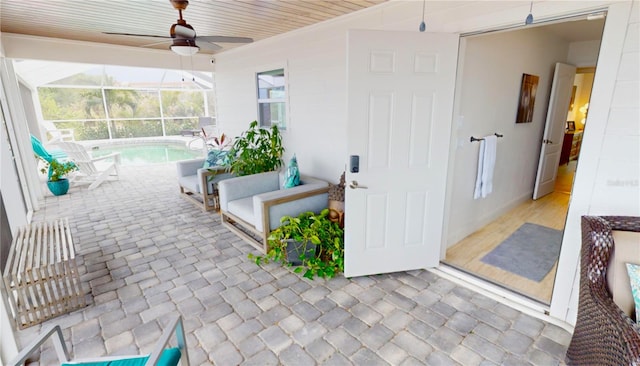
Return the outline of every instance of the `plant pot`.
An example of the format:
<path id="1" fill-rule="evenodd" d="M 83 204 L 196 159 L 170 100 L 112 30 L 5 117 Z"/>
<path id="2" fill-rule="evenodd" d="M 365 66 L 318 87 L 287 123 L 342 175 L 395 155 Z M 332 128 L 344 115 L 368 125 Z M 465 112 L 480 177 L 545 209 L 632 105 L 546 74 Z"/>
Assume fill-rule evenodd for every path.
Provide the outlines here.
<path id="1" fill-rule="evenodd" d="M 345 205 L 344 201 L 329 200 L 329 206 L 328 204 L 329 212 L 329 221 L 335 222 L 339 224 L 340 228 L 344 228 L 344 215 Z"/>
<path id="2" fill-rule="evenodd" d="M 69 189 L 69 183 L 68 179 L 64 178 L 62 179 L 57 180 L 59 181 L 49 181 L 48 180 L 47 185 L 51 193 L 57 196 L 63 195 L 67 193 Z"/>
<path id="3" fill-rule="evenodd" d="M 287 246 L 286 250 L 287 254 L 287 261 L 294 266 L 298 266 L 303 264 L 299 256 L 304 253 L 304 258 L 311 258 L 315 257 L 316 251 L 316 245 L 310 242 L 304 243 L 299 242 L 289 239 L 287 242 Z"/>

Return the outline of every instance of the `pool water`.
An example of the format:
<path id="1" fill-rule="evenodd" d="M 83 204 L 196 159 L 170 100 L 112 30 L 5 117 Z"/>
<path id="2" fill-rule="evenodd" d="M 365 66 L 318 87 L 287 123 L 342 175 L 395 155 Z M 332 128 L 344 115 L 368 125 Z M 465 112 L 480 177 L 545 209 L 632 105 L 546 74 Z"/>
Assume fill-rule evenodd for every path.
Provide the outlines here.
<path id="1" fill-rule="evenodd" d="M 101 146 L 92 150 L 92 156 L 97 157 L 103 156 L 115 152 L 120 152 L 122 165 L 129 166 L 136 166 L 172 162 L 202 157 L 202 151 L 198 150 L 188 150 L 184 145 L 170 144 L 158 144 L 132 145 L 123 145 Z"/>

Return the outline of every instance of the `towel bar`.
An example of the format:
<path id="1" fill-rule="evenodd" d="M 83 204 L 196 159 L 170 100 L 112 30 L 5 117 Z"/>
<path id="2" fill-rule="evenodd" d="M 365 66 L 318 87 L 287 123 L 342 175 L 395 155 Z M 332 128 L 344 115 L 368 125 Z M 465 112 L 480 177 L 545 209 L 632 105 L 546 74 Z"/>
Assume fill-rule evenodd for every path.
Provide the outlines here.
<path id="1" fill-rule="evenodd" d="M 476 138 L 472 136 L 471 135 L 470 142 L 481 141 L 485 140 L 483 139 L 485 138 Z M 502 138 L 503 136 L 502 134 L 494 133 L 495 136 L 499 138 Z"/>

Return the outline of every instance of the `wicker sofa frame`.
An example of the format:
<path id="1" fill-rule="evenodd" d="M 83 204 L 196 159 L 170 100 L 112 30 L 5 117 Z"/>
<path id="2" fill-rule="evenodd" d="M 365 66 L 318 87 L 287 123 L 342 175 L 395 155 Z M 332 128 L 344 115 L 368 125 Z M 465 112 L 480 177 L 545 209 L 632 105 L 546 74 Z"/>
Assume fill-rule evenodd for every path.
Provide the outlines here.
<path id="1" fill-rule="evenodd" d="M 582 240 L 579 303 L 576 325 L 566 356 L 566 362 L 570 365 L 640 365 L 640 327 L 629 318 L 614 302 L 607 287 L 606 274 L 609 261 L 614 244 L 612 230 L 640 232 L 640 217 L 608 216 L 582 216 Z"/>

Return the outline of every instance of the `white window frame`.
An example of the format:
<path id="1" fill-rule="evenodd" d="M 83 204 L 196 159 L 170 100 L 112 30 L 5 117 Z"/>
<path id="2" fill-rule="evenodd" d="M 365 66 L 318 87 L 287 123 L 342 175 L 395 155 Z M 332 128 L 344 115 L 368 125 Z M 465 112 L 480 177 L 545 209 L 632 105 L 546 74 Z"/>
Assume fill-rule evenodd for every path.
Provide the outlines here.
<path id="1" fill-rule="evenodd" d="M 289 117 L 288 88 L 288 79 L 285 65 L 269 68 L 264 68 L 267 70 L 258 72 L 255 74 L 257 109 L 257 117 L 258 125 L 262 128 L 269 128 L 272 126 L 271 121 L 265 122 L 261 120 L 260 106 L 264 104 L 284 103 L 284 109 L 285 117 L 283 123 L 277 127 L 283 132 L 287 129 Z M 281 98 L 260 98 L 259 76 L 262 74 L 272 73 L 281 70 L 284 78 L 284 96 Z"/>

